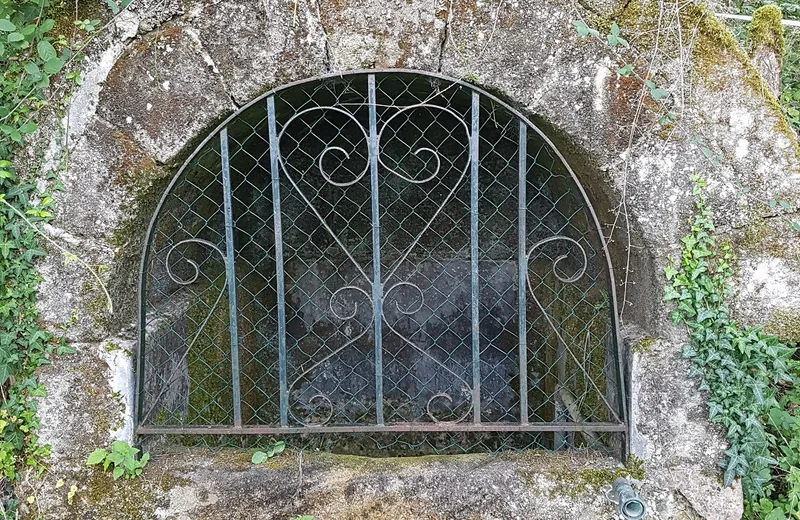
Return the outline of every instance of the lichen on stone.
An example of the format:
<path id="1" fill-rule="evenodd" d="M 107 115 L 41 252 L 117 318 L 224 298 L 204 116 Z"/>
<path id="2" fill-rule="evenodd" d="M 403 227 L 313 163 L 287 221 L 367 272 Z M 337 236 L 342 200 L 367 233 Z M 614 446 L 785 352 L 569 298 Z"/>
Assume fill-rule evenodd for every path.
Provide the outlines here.
<path id="1" fill-rule="evenodd" d="M 655 338 L 647 336 L 637 342 L 631 349 L 636 353 L 643 354 L 650 353 L 652 349 L 656 342 Z"/>
<path id="2" fill-rule="evenodd" d="M 792 343 L 800 345 L 800 310 L 794 309 L 788 309 L 775 311 L 763 330 L 768 333 L 777 336 L 780 340 L 788 343 Z"/>

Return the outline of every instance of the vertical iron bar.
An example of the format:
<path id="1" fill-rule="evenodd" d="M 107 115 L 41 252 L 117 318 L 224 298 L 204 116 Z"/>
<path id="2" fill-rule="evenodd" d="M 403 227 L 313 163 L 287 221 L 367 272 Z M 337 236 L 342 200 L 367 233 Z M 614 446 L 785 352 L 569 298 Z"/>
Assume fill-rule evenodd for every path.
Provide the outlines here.
<path id="1" fill-rule="evenodd" d="M 527 271 L 528 267 L 527 246 L 527 230 L 526 226 L 527 210 L 527 125 L 520 119 L 519 126 L 519 137 L 518 194 L 518 267 L 519 271 L 518 284 L 519 357 L 520 411 L 520 423 L 524 425 L 528 424 L 528 391 L 527 370 L 528 366 L 527 355 L 527 319 L 526 315 L 527 293 Z"/>
<path id="2" fill-rule="evenodd" d="M 227 128 L 222 128 L 220 135 L 220 142 L 222 170 L 226 250 L 226 276 L 228 288 L 230 331 L 231 362 L 233 394 L 234 427 L 242 427 L 241 406 L 241 394 L 238 343 L 238 325 L 235 270 L 235 255 L 233 237 L 232 194 L 230 177 L 229 156 L 229 148 Z"/>
<path id="3" fill-rule="evenodd" d="M 375 370 L 376 392 L 376 421 L 378 425 L 384 425 L 383 402 L 383 373 L 382 350 L 382 294 L 380 245 L 379 212 L 377 131 L 375 76 L 371 73 L 368 77 L 369 127 L 369 155 L 371 175 L 372 237 L 373 259 L 373 277 L 372 292 L 375 334 Z"/>
<path id="4" fill-rule="evenodd" d="M 285 290 L 282 233 L 281 204 L 278 163 L 279 151 L 278 134 L 277 136 L 274 96 L 269 96 L 267 100 L 270 159 L 273 210 L 275 249 L 276 277 L 276 288 L 278 313 L 278 344 L 279 366 L 279 396 L 280 422 L 281 426 L 288 426 L 287 361 L 285 319 Z"/>
<path id="5" fill-rule="evenodd" d="M 472 92 L 472 98 L 470 148 L 471 182 L 470 181 L 471 197 L 471 276 L 472 293 L 471 297 L 472 333 L 472 361 L 473 383 L 473 421 L 477 424 L 481 422 L 480 386 L 481 382 L 480 365 L 479 287 L 478 234 L 479 222 L 478 218 L 479 212 L 478 204 L 479 142 L 479 121 L 480 97 L 477 92 Z"/>

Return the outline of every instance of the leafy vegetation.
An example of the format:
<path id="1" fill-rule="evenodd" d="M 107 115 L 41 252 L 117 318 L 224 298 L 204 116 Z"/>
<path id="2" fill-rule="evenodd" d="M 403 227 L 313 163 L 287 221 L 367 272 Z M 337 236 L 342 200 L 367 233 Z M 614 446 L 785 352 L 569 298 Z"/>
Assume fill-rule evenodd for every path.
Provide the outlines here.
<path id="1" fill-rule="evenodd" d="M 281 453 L 285 450 L 285 446 L 286 446 L 284 441 L 278 441 L 268 450 L 266 452 L 262 451 L 256 451 L 253 455 L 251 461 L 254 464 L 260 464 L 268 460 L 276 455 Z"/>
<path id="2" fill-rule="evenodd" d="M 612 49 L 619 47 L 627 49 L 630 48 L 629 42 L 621 36 L 621 30 L 617 23 L 613 23 L 610 27 L 609 31 L 604 40 L 598 30 L 590 27 L 582 20 L 575 20 L 572 24 L 581 38 L 592 37 L 605 42 Z M 653 81 L 645 77 L 641 77 L 637 74 L 633 65 L 628 62 L 616 70 L 617 74 L 622 77 L 635 77 L 641 81 L 647 88 L 649 94 L 653 101 L 660 102 L 669 97 L 669 93 L 666 89 L 661 88 Z M 674 116 L 667 111 L 665 115 L 661 118 L 660 125 L 665 120 L 674 120 Z"/>
<path id="3" fill-rule="evenodd" d="M 149 452 L 144 454 L 137 460 L 136 456 L 140 450 L 132 447 L 125 441 L 114 441 L 110 447 L 110 451 L 100 448 L 93 451 L 89 456 L 87 462 L 88 467 L 102 464 L 104 471 L 112 470 L 112 475 L 114 480 L 124 476 L 128 478 L 133 478 L 140 475 L 143 469 L 147 464 L 150 458 Z"/>
<path id="4" fill-rule="evenodd" d="M 37 368 L 48 363 L 51 356 L 72 351 L 63 341 L 37 325 L 36 291 L 40 278 L 33 263 L 46 252 L 37 245 L 41 224 L 52 218 L 53 199 L 39 189 L 34 177 L 19 175 L 12 160 L 26 137 L 37 132 L 37 114 L 49 104 L 47 96 L 54 78 L 80 59 L 65 35 L 53 36 L 56 20 L 48 16 L 53 6 L 51 0 L 0 0 L 0 134 L 0 396 L 0 469 L 5 487 L 17 479 L 21 465 L 44 471 L 42 460 L 49 455 L 49 446 L 39 446 L 37 408 L 37 399 L 45 396 L 45 390 L 33 374 Z M 13 519 L 17 500 L 11 499 L 4 504 L 0 515 Z M 79 71 L 69 71 L 65 76 L 68 84 L 79 84 L 81 80 Z M 44 172 L 52 181 L 53 172 Z"/>
<path id="5" fill-rule="evenodd" d="M 670 313 L 673 323 L 686 325 L 690 340 L 683 350 L 683 356 L 693 361 L 692 375 L 701 379 L 700 389 L 707 392 L 710 420 L 724 428 L 730 445 L 723 465 L 725 486 L 729 485 L 736 477 L 741 477 L 745 495 L 746 517 L 773 520 L 800 518 L 800 362 L 795 358 L 796 350 L 757 328 L 744 328 L 731 318 L 728 302 L 733 294 L 728 280 L 732 277 L 734 256 L 728 244 L 717 245 L 711 211 L 706 207 L 703 180 L 693 177 L 697 213 L 691 223 L 691 232 L 682 239 L 683 246 L 682 257 L 678 263 L 671 261 L 664 271 L 670 285 L 665 287 L 665 300 L 676 304 L 677 308 Z"/>

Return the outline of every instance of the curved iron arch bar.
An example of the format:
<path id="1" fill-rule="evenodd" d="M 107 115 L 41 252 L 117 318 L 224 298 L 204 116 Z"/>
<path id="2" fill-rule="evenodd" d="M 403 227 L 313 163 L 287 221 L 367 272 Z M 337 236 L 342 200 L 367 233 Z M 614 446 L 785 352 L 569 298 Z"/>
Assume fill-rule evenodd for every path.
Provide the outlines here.
<path id="1" fill-rule="evenodd" d="M 577 176 L 558 148 L 528 117 L 496 96 L 468 82 L 438 73 L 420 70 L 401 68 L 385 68 L 383 69 L 361 69 L 340 73 L 332 73 L 291 82 L 261 94 L 229 116 L 214 129 L 195 149 L 183 163 L 165 190 L 159 202 L 148 226 L 140 264 L 140 274 L 138 300 L 139 314 L 139 339 L 137 351 L 137 395 L 135 401 L 134 419 L 138 425 L 140 409 L 140 395 L 138 391 L 141 387 L 143 376 L 143 351 L 146 324 L 144 303 L 145 287 L 145 269 L 152 242 L 152 233 L 167 197 L 192 161 L 228 124 L 236 119 L 245 111 L 279 92 L 302 85 L 334 78 L 372 74 L 411 74 L 440 80 L 464 87 L 484 97 L 497 103 L 532 129 L 553 152 L 567 171 L 576 186 L 591 217 L 596 229 L 606 261 L 609 277 L 609 289 L 611 301 L 611 326 L 617 346 L 617 367 L 619 382 L 622 419 L 629 431 L 623 362 L 619 346 L 618 327 L 616 284 L 609 250 L 594 208 Z M 626 442 L 630 443 L 629 433 Z M 624 451 L 629 452 L 627 445 Z"/>

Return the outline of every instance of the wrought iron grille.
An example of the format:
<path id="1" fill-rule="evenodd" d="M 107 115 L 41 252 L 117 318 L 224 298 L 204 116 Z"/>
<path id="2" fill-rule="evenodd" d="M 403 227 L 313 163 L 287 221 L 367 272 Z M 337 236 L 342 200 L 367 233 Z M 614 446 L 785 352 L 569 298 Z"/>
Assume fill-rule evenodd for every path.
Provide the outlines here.
<path id="1" fill-rule="evenodd" d="M 229 118 L 193 154 L 168 187 L 153 218 L 142 260 L 137 420 L 139 434 L 328 435 L 365 433 L 425 442 L 436 451 L 458 444 L 463 449 L 533 445 L 553 449 L 588 446 L 622 452 L 626 428 L 624 388 L 615 330 L 614 289 L 609 260 L 593 209 L 573 173 L 547 138 L 523 116 L 493 96 L 463 82 L 410 71 L 375 71 L 303 81 L 266 94 Z"/>

